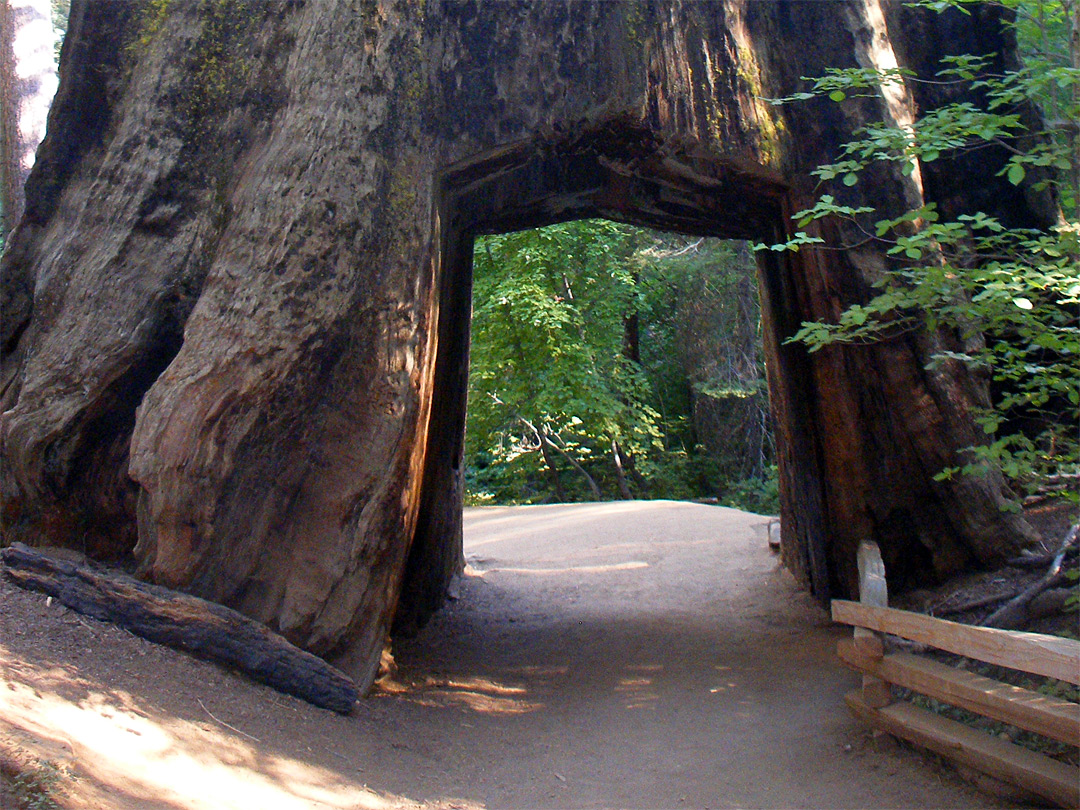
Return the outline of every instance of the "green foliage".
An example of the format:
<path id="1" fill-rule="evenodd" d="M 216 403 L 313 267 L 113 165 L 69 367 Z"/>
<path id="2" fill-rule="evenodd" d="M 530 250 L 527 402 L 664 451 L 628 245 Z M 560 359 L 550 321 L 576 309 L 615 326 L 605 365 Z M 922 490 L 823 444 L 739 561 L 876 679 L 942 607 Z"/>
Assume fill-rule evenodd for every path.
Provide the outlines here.
<path id="1" fill-rule="evenodd" d="M 39 761 L 36 766 L 26 768 L 12 777 L 9 782 L 7 792 L 14 802 L 14 807 L 20 810 L 57 810 L 60 806 L 54 797 L 62 775 L 61 770 L 51 762 Z"/>
<path id="2" fill-rule="evenodd" d="M 1065 607 L 1066 611 L 1073 612 L 1080 611 L 1080 568 L 1069 568 L 1065 573 L 1071 592 L 1066 600 Z"/>
<path id="3" fill-rule="evenodd" d="M 1032 483 L 1043 473 L 1077 466 L 1077 425 L 1080 420 L 1080 330 L 1076 313 L 1080 300 L 1080 225 L 1076 224 L 1080 151 L 1075 122 L 1080 120 L 1080 54 L 1069 54 L 1070 13 L 1075 13 L 1075 0 L 1009 1 L 1024 61 L 1017 69 L 993 74 L 991 58 L 969 55 L 945 57 L 934 79 L 920 79 L 908 70 L 836 69 L 813 81 L 809 90 L 775 102 L 791 103 L 822 95 L 840 103 L 853 96 L 876 94 L 889 85 L 930 81 L 968 92 L 960 99 L 926 112 L 909 128 L 882 121 L 858 129 L 835 161 L 814 171 L 824 185 L 855 186 L 868 168 L 891 163 L 907 176 L 926 163 L 962 154 L 1005 155 L 990 171 L 1015 185 L 1027 182 L 1034 191 L 1053 191 L 1063 214 L 1055 226 L 1045 231 L 1011 228 L 983 211 L 944 221 L 933 202 L 887 219 L 871 207 L 843 205 L 835 194 L 823 193 L 814 205 L 793 216 L 799 231 L 787 242 L 754 249 L 788 250 L 845 248 L 801 230 L 825 218 L 845 223 L 840 230 L 881 246 L 894 263 L 877 285 L 878 293 L 867 303 L 849 307 L 835 322 L 804 323 L 793 339 L 806 344 L 811 352 L 840 343 L 865 343 L 911 330 L 946 330 L 954 336 L 953 345 L 934 354 L 928 368 L 960 363 L 992 380 L 993 406 L 975 415 L 988 441 L 970 449 L 969 463 L 941 471 L 938 478 L 980 473 L 993 464 L 1019 485 Z M 1047 126 L 1036 131 L 1024 105 L 1040 104 Z M 966 0 L 922 4 L 938 9 L 964 7 Z"/>
<path id="4" fill-rule="evenodd" d="M 474 305 L 466 459 L 467 503 L 532 502 L 553 499 L 577 500 L 619 496 L 684 498 L 716 494 L 740 469 L 700 442 L 694 404 L 722 398 L 765 400 L 757 325 L 756 285 L 751 265 L 735 266 L 733 248 L 718 241 L 667 236 L 603 220 L 589 220 L 479 239 L 474 252 Z M 731 320 L 741 305 L 751 325 L 749 358 L 733 361 Z M 752 291 L 750 303 L 739 304 L 732 295 L 733 278 Z M 772 453 L 769 437 L 762 452 Z"/>
<path id="5" fill-rule="evenodd" d="M 484 448 L 492 457 L 511 464 L 523 456 L 541 451 L 542 440 L 583 462 L 604 451 L 615 440 L 630 453 L 646 457 L 659 438 L 656 412 L 647 402 L 648 385 L 639 368 L 622 354 L 623 319 L 632 309 L 637 292 L 629 261 L 634 246 L 632 229 L 604 221 L 571 223 L 485 238 L 475 254 L 472 365 L 468 434 L 470 455 L 475 455 L 492 436 L 497 440 Z"/>
<path id="6" fill-rule="evenodd" d="M 729 486 L 720 501 L 722 505 L 764 515 L 779 515 L 779 485 L 778 470 L 774 464 L 767 468 L 765 477 L 744 479 Z"/>
<path id="7" fill-rule="evenodd" d="M 147 50 L 162 29 L 174 0 L 148 0 L 141 12 L 141 18 L 138 32 L 133 42 L 129 44 L 128 49 L 137 55 Z"/>
<path id="8" fill-rule="evenodd" d="M 66 31 L 70 14 L 70 0 L 51 0 L 51 13 L 52 25 L 55 39 L 54 46 L 55 57 L 58 63 L 61 48 Z"/>

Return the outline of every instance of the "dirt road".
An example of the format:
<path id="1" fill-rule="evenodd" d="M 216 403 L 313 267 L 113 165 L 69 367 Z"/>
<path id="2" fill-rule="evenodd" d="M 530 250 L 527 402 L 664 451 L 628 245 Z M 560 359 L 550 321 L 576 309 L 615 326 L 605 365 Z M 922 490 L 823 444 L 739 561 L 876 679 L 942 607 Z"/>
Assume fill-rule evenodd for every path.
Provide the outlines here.
<path id="1" fill-rule="evenodd" d="M 419 637 L 396 646 L 397 676 L 347 718 L 332 715 L 68 611 L 3 583 L 0 589 L 0 732 L 9 747 L 59 764 L 71 806 L 133 808 L 453 808 L 1004 807 L 928 764 L 920 756 L 871 737 L 843 708 L 842 695 L 856 683 L 833 659 L 834 641 L 841 635 L 767 551 L 763 518 L 727 509 L 670 502 L 624 502 L 592 505 L 491 508 L 466 511 L 467 572 L 458 597 Z"/>

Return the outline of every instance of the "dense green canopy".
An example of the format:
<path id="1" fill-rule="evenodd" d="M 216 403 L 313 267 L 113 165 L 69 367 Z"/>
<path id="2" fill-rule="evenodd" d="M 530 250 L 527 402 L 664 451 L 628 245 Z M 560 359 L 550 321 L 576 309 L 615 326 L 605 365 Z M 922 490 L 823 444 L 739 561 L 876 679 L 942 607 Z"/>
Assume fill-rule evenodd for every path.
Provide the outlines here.
<path id="1" fill-rule="evenodd" d="M 694 497 L 724 495 L 741 488 L 754 495 L 739 502 L 768 510 L 771 452 L 760 346 L 755 270 L 744 245 L 663 234 L 603 220 L 585 220 L 479 239 L 474 256 L 474 302 L 469 411 L 466 449 L 471 497 L 478 501 L 527 501 L 614 497 Z"/>

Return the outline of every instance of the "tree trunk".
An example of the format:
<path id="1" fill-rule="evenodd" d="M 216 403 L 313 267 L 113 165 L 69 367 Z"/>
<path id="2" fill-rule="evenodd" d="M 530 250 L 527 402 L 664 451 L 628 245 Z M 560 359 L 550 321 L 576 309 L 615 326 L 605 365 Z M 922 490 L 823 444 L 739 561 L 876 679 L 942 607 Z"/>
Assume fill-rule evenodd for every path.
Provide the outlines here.
<path id="1" fill-rule="evenodd" d="M 623 356 L 628 360 L 639 365 L 641 361 L 640 348 L 640 319 L 638 311 L 634 311 L 624 317 L 623 326 Z"/>
<path id="2" fill-rule="evenodd" d="M 0 239 L 5 243 L 15 221 L 21 214 L 22 206 L 20 161 L 18 155 L 18 107 L 16 69 L 13 43 L 14 37 L 14 23 L 11 5 L 4 1 L 0 6 Z"/>
<path id="3" fill-rule="evenodd" d="M 537 436 L 541 453 L 549 474 L 558 501 L 564 503 L 568 501 L 566 493 L 564 489 L 550 449 L 551 445 L 543 430 L 537 430 Z"/>
<path id="4" fill-rule="evenodd" d="M 106 556 L 133 552 L 143 577 L 234 607 L 370 684 L 395 613 L 437 604 L 460 556 L 460 435 L 463 426 L 471 236 L 594 215 L 698 235 L 774 240 L 814 193 L 813 167 L 832 160 L 853 127 L 894 115 L 881 98 L 774 109 L 759 100 L 800 90 L 800 77 L 893 57 L 920 70 L 948 44 L 981 33 L 975 52 L 1012 56 L 989 5 L 960 20 L 883 14 L 876 0 L 829 3 L 520 3 L 292 2 L 166 3 L 74 1 L 63 56 L 62 82 L 27 190 L 26 212 L 3 259 L 0 398 L 5 539 L 34 538 Z M 924 370 L 939 335 L 814 354 L 785 342 L 801 324 L 867 298 L 887 259 L 868 245 L 852 251 L 761 259 L 770 390 L 778 427 L 785 562 L 822 598 L 852 590 L 857 541 L 875 539 L 898 586 L 1011 556 L 1033 533 L 1020 517 L 999 511 L 1008 500 L 1001 477 L 934 481 L 977 438 L 969 414 L 986 396 L 962 367 Z M 895 214 L 902 204 L 946 198 L 963 207 L 985 191 L 994 205 L 1025 213 L 1039 194 L 962 166 L 953 184 L 920 188 L 900 174 L 834 191 L 846 202 Z"/>
<path id="5" fill-rule="evenodd" d="M 556 450 L 571 466 L 575 470 L 582 475 L 590 489 L 594 499 L 598 501 L 603 499 L 603 495 L 598 485 L 595 480 L 574 457 L 574 456 L 563 447 L 561 440 L 557 442 L 551 440 L 551 436 L 542 427 L 540 433 L 542 445 Z"/>
<path id="6" fill-rule="evenodd" d="M 34 161 L 35 151 L 45 135 L 47 113 L 57 86 L 56 67 L 53 54 L 53 33 L 49 0 L 6 0 L 0 7 L 0 118 L 2 122 L 2 143 L 0 147 L 0 213 L 0 237 L 4 242 L 23 212 L 24 200 L 23 188 Z"/>
<path id="7" fill-rule="evenodd" d="M 626 478 L 623 467 L 623 457 L 621 449 L 617 440 L 612 439 L 612 457 L 615 468 L 618 487 L 620 498 L 626 500 L 631 500 L 632 496 Z"/>

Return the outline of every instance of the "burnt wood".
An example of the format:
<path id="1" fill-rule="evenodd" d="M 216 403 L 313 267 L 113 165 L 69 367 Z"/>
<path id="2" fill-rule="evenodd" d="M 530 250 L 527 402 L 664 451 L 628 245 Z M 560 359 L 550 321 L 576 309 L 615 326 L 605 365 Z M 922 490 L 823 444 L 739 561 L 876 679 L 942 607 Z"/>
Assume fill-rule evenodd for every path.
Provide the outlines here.
<path id="1" fill-rule="evenodd" d="M 4 575 L 18 586 L 50 595 L 76 612 L 117 625 L 138 636 L 232 668 L 283 693 L 298 697 L 316 706 L 347 715 L 360 695 L 353 680 L 321 659 L 294 646 L 278 634 L 232 610 L 211 602 L 90 565 L 52 558 L 18 543 L 0 551 Z"/>

